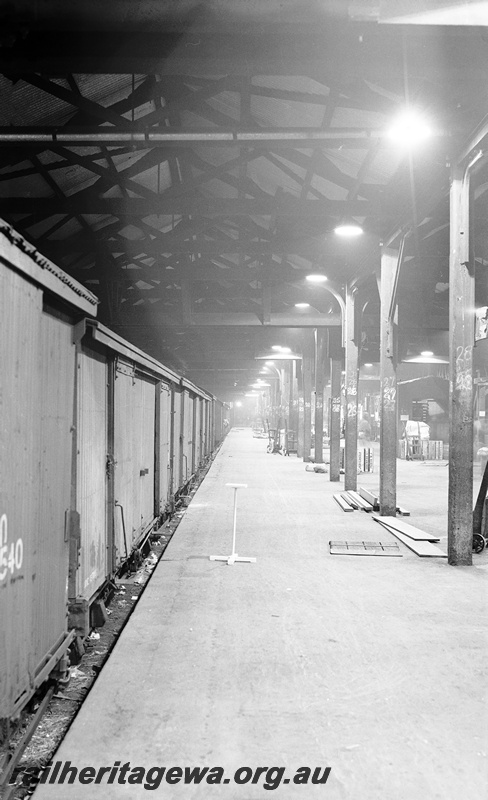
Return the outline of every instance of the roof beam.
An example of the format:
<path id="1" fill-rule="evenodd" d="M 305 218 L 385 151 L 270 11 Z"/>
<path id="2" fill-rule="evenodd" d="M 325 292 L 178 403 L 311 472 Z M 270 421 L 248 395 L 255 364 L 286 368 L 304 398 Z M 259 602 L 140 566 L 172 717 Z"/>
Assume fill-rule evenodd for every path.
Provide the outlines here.
<path id="1" fill-rule="evenodd" d="M 0 51 L 0 69 L 17 74 L 30 71 L 56 75 L 74 73 L 185 75 L 218 75 L 283 74 L 283 63 L 287 66 L 288 74 L 301 74 L 322 79 L 325 73 L 332 79 L 339 81 L 362 74 L 369 80 L 377 79 L 382 83 L 402 80 L 402 31 L 389 27 L 387 34 L 376 26 L 359 40 L 357 27 L 352 25 L 338 37 L 338 26 L 274 22 L 272 29 L 263 25 L 260 17 L 261 26 L 245 31 L 236 29 L 210 33 L 195 27 L 147 32 L 96 31 L 91 24 L 90 34 L 84 36 L 75 30 L 33 32 L 28 39 Z M 449 73 L 472 68 L 474 56 L 485 48 L 481 40 L 475 42 L 468 29 L 458 48 L 450 48 Z M 414 51 L 410 66 L 411 74 L 424 77 L 432 67 L 432 43 L 439 41 L 434 32 L 429 36 L 424 35 L 412 43 Z M 446 69 L 446 64 L 442 61 L 434 67 L 438 73 Z M 385 75 L 385 64 L 389 61 L 391 65 Z"/>
<path id="2" fill-rule="evenodd" d="M 72 90 L 69 90 L 62 86 L 44 77 L 34 74 L 23 74 L 18 76 L 5 75 L 9 79 L 18 78 L 31 85 L 36 87 L 86 113 L 105 122 L 110 122 L 117 126 L 131 127 L 131 122 L 113 110 L 109 107 L 105 107 L 91 100 Z"/>
<path id="3" fill-rule="evenodd" d="M 5 214 L 35 213 L 43 217 L 61 213 L 80 214 L 110 214 L 120 218 L 141 217 L 157 214 L 162 215 L 166 214 L 199 215 L 207 217 L 219 217 L 272 215 L 278 209 L 278 215 L 292 217 L 299 216 L 324 218 L 328 216 L 340 216 L 346 213 L 363 217 L 382 214 L 381 202 L 355 200 L 351 202 L 331 200 L 302 200 L 283 195 L 278 202 L 273 196 L 252 199 L 246 198 L 234 199 L 207 197 L 173 197 L 165 198 L 164 194 L 150 198 L 103 198 L 94 193 L 83 192 L 83 196 L 72 195 L 63 199 L 52 197 L 4 197 L 0 199 L 0 213 Z M 385 201 L 384 213 L 389 211 L 388 205 Z M 394 216 L 394 209 L 390 209 L 390 215 Z"/>
<path id="4" fill-rule="evenodd" d="M 255 313 L 247 312 L 218 312 L 216 313 L 192 313 L 191 327 L 259 327 L 294 327 L 298 328 L 309 327 L 337 327 L 342 325 L 341 314 L 313 314 L 307 315 L 288 313 L 271 313 L 269 321 L 264 325 Z M 161 312 L 152 309 L 148 311 L 144 305 L 144 322 L 149 325 L 153 319 L 156 324 L 161 324 L 162 319 Z M 183 324 L 181 319 L 173 319 L 164 314 L 164 323 L 166 327 L 179 327 Z M 124 316 L 134 313 L 128 310 L 119 311 L 119 323 Z"/>
<path id="5" fill-rule="evenodd" d="M 340 148 L 344 147 L 366 149 L 371 142 L 384 137 L 384 132 L 380 130 L 353 127 L 324 129 L 320 128 L 294 128 L 272 129 L 260 128 L 244 130 L 230 127 L 218 129 L 201 129 L 169 127 L 146 127 L 148 118 L 144 116 L 131 127 L 127 120 L 116 115 L 118 122 L 117 128 L 93 127 L 78 128 L 65 126 L 58 128 L 43 126 L 0 126 L 0 147 L 30 147 L 54 149 L 58 146 L 117 146 L 130 144 L 134 148 L 145 148 L 165 146 L 192 147 L 196 145 L 275 147 L 295 147 L 306 148 L 315 147 Z M 87 101 L 106 112 L 110 110 Z"/>

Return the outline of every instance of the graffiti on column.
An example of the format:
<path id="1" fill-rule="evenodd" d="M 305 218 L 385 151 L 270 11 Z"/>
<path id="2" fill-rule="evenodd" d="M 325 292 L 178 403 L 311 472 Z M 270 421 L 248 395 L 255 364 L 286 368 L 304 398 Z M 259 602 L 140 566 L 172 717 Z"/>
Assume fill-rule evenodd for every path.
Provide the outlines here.
<path id="1" fill-rule="evenodd" d="M 396 381 L 395 377 L 385 377 L 383 384 L 383 404 L 385 411 L 394 410 L 395 406 L 396 398 Z"/>
<path id="2" fill-rule="evenodd" d="M 455 388 L 462 396 L 470 393 L 472 386 L 472 355 L 473 347 L 472 345 L 464 346 L 461 345 L 457 347 L 456 354 L 456 373 Z"/>

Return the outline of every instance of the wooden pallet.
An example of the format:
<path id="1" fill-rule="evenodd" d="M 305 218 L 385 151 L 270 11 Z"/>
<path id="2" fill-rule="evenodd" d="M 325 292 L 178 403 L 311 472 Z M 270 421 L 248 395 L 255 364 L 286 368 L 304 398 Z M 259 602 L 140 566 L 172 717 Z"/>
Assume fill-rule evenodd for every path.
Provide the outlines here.
<path id="1" fill-rule="evenodd" d="M 427 533 L 403 521 L 391 516 L 384 516 L 380 517 L 373 514 L 373 519 L 381 524 L 388 529 L 394 532 L 399 532 L 413 540 L 419 541 L 439 542 L 439 537 Z"/>
<path id="2" fill-rule="evenodd" d="M 329 541 L 330 554 L 368 556 L 399 557 L 403 557 L 398 544 L 395 542 L 391 543 L 356 541 Z"/>

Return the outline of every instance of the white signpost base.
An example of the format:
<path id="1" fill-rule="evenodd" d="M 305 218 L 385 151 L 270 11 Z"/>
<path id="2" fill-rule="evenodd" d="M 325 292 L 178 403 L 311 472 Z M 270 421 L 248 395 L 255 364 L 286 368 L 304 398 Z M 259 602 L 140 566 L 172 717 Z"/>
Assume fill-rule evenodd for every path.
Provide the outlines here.
<path id="1" fill-rule="evenodd" d="M 209 557 L 209 560 L 216 561 L 225 561 L 228 565 L 232 565 L 238 562 L 256 563 L 256 558 L 252 557 L 240 557 L 236 552 L 236 532 L 237 510 L 237 492 L 239 488 L 247 488 L 247 484 L 240 484 L 228 483 L 225 485 L 234 489 L 234 501 L 233 524 L 233 531 L 232 552 L 230 556 L 223 556 L 213 555 Z"/>

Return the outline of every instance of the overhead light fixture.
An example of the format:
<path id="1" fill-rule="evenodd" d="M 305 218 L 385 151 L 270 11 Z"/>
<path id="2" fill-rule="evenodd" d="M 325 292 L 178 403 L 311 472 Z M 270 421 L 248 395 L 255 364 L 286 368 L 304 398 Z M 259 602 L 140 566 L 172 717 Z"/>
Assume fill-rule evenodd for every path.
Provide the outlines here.
<path id="1" fill-rule="evenodd" d="M 310 304 L 305 302 L 298 302 L 300 303 L 295 303 L 294 307 L 300 309 L 305 309 L 310 308 Z"/>
<path id="2" fill-rule="evenodd" d="M 306 276 L 306 280 L 312 283 L 316 283 L 317 284 L 325 282 L 328 280 L 326 275 L 321 274 L 317 273 L 315 274 L 311 274 Z"/>
<path id="3" fill-rule="evenodd" d="M 343 223 L 339 225 L 334 228 L 334 233 L 339 236 L 345 238 L 354 238 L 359 236 L 363 234 L 363 228 L 359 224 L 350 222 L 352 223 Z"/>
<path id="4" fill-rule="evenodd" d="M 404 363 L 431 364 L 448 364 L 450 360 L 440 357 L 436 356 L 432 351 L 423 351 L 418 355 L 414 355 L 414 356 L 403 359 Z"/>
<path id="5" fill-rule="evenodd" d="M 373 367 L 373 364 L 368 362 L 369 363 L 365 363 L 364 366 L 365 367 Z"/>
<path id="6" fill-rule="evenodd" d="M 274 351 L 280 351 L 282 350 L 282 346 L 278 345 L 274 345 L 270 348 Z"/>
<path id="7" fill-rule="evenodd" d="M 268 360 L 266 361 L 265 362 L 265 366 L 273 366 L 275 362 Z"/>
<path id="8" fill-rule="evenodd" d="M 414 145 L 428 138 L 432 133 L 430 127 L 420 113 L 412 109 L 408 109 L 401 113 L 394 121 L 392 125 L 387 132 L 387 137 L 394 141 L 404 145 Z"/>
<path id="9" fill-rule="evenodd" d="M 302 360 L 302 356 L 298 354 L 292 353 L 290 349 L 286 347 L 286 353 L 284 350 L 278 353 L 274 353 L 273 357 L 275 361 Z M 255 360 L 265 360 L 265 363 L 270 365 L 273 363 L 268 361 L 270 355 L 263 355 L 261 356 L 255 356 Z"/>

